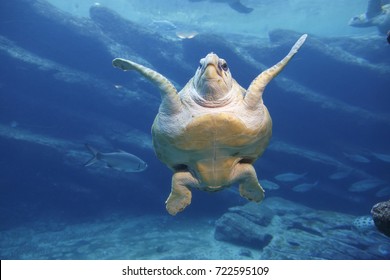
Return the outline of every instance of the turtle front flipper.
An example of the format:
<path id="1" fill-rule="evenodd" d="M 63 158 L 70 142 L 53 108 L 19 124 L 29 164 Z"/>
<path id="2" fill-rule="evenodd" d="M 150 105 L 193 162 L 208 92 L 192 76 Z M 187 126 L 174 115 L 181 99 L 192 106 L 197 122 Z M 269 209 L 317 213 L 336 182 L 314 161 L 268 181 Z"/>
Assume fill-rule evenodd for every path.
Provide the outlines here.
<path id="1" fill-rule="evenodd" d="M 183 211 L 191 202 L 192 194 L 190 188 L 198 185 L 198 181 L 194 178 L 190 172 L 185 171 L 183 172 L 177 172 L 173 174 L 172 181 L 172 187 L 171 192 L 166 202 L 166 208 L 170 215 L 175 215 L 179 212 Z"/>
<path id="2" fill-rule="evenodd" d="M 233 180 L 239 182 L 239 191 L 241 196 L 249 200 L 249 201 L 260 202 L 264 199 L 265 193 L 264 189 L 261 186 L 258 181 L 255 169 L 251 164 L 241 163 L 243 164 L 239 164 L 235 167 Z"/>
<path id="3" fill-rule="evenodd" d="M 366 12 L 366 16 L 367 18 L 371 18 L 375 16 L 380 15 L 382 12 L 382 1 L 380 0 L 369 0 L 368 3 L 367 11 Z"/>
<path id="4" fill-rule="evenodd" d="M 162 98 L 162 104 L 161 109 L 170 114 L 179 112 L 181 109 L 181 102 L 178 95 L 177 90 L 171 82 L 165 77 L 159 73 L 151 69 L 139 64 L 132 61 L 119 58 L 115 58 L 112 63 L 114 67 L 119 68 L 125 71 L 134 70 L 138 72 L 142 75 L 149 80 L 160 89 Z"/>
<path id="5" fill-rule="evenodd" d="M 307 34 L 303 34 L 297 41 L 291 49 L 289 53 L 278 63 L 270 68 L 264 71 L 254 79 L 248 88 L 245 96 L 244 101 L 249 108 L 256 108 L 258 104 L 262 102 L 262 95 L 265 88 L 270 81 L 279 74 L 292 58 L 296 54 L 307 38 Z"/>

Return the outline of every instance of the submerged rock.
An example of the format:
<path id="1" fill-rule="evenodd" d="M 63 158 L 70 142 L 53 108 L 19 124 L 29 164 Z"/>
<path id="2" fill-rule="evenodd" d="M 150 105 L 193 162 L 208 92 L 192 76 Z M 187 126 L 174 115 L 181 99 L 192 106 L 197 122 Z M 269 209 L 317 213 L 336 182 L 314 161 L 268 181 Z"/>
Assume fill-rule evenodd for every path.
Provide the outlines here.
<path id="1" fill-rule="evenodd" d="M 261 226 L 255 224 L 249 221 L 243 217 L 237 214 L 233 213 L 227 213 L 221 218 L 216 222 L 216 226 L 215 237 L 216 240 L 225 241 L 235 244 L 244 245 L 258 249 L 261 249 L 268 245 L 272 239 L 272 235 L 265 233 L 265 229 Z"/>
<path id="2" fill-rule="evenodd" d="M 379 231 L 390 237 L 390 199 L 389 201 L 381 202 L 374 205 L 371 211 L 371 212 L 375 225 Z"/>
<path id="3" fill-rule="evenodd" d="M 374 227 L 365 227 L 364 231 L 357 229 L 356 224 L 366 224 L 366 219 L 346 214 L 335 212 L 315 210 L 296 203 L 279 198 L 274 197 L 266 199 L 262 204 L 249 203 L 243 206 L 230 208 L 216 223 L 215 236 L 217 240 L 245 246 L 262 252 L 258 258 L 265 259 L 386 259 L 390 257 L 390 253 L 382 247 L 378 247 L 378 244 L 386 244 L 387 240 L 375 232 Z"/>

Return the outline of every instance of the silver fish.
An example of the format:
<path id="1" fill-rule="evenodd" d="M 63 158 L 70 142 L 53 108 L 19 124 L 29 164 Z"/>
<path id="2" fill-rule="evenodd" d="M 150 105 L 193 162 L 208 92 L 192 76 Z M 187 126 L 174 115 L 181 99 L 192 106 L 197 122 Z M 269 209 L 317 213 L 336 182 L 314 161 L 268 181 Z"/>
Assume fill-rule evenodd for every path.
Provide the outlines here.
<path id="1" fill-rule="evenodd" d="M 267 190 L 276 190 L 280 188 L 281 187 L 277 184 L 271 181 L 267 180 L 263 179 L 265 180 L 260 180 L 260 183 L 263 188 Z"/>
<path id="2" fill-rule="evenodd" d="M 330 175 L 329 176 L 330 179 L 335 180 L 339 180 L 343 179 L 347 177 L 351 174 L 352 170 L 352 169 L 350 170 L 342 171 L 338 171 Z"/>
<path id="3" fill-rule="evenodd" d="M 122 151 L 115 152 L 109 153 L 103 153 L 98 151 L 87 144 L 84 144 L 89 151 L 94 156 L 83 165 L 85 166 L 89 166 L 95 163 L 99 160 L 105 162 L 108 167 L 121 171 L 128 172 L 139 172 L 143 171 L 147 168 L 147 164 L 142 160 L 136 156 L 132 154 Z"/>
<path id="4" fill-rule="evenodd" d="M 385 181 L 378 179 L 373 178 L 375 179 L 367 179 L 356 182 L 351 185 L 348 189 L 349 191 L 354 192 L 362 192 L 370 190 L 386 183 Z"/>
<path id="5" fill-rule="evenodd" d="M 375 193 L 375 196 L 378 197 L 390 197 L 390 187 L 385 187 L 381 189 Z"/>
<path id="6" fill-rule="evenodd" d="M 304 183 L 297 185 L 292 188 L 293 191 L 298 192 L 306 192 L 310 190 L 315 187 L 318 183 L 318 181 L 317 181 L 313 183 Z"/>
<path id="7" fill-rule="evenodd" d="M 290 173 L 286 173 L 280 174 L 274 177 L 274 178 L 278 180 L 278 181 L 289 182 L 295 181 L 304 177 L 307 173 L 299 174 L 288 172 Z"/>
<path id="8" fill-rule="evenodd" d="M 361 155 L 357 154 L 350 154 L 344 153 L 345 158 L 346 157 L 350 160 L 361 163 L 369 163 L 370 161 L 369 159 Z"/>
<path id="9" fill-rule="evenodd" d="M 389 162 L 390 164 L 390 155 L 386 154 L 374 153 L 371 154 L 376 157 L 378 159 L 385 162 Z"/>

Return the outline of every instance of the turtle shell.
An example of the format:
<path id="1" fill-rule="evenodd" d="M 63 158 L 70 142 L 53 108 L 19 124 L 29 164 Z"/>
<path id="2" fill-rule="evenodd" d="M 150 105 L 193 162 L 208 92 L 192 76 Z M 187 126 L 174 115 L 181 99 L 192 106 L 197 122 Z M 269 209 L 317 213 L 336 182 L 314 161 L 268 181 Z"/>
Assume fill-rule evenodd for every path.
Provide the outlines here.
<path id="1" fill-rule="evenodd" d="M 175 171 L 188 170 L 197 178 L 201 186 L 206 187 L 213 187 L 217 188 L 228 185 L 235 165 L 241 162 L 252 163 L 263 153 L 269 142 L 272 132 L 272 122 L 267 109 L 263 106 L 262 118 L 260 115 L 258 125 L 254 128 L 248 128 L 243 118 L 235 115 L 243 111 L 239 109 L 234 112 L 214 112 L 211 107 L 205 113 L 197 115 L 187 122 L 174 132 L 166 130 L 164 125 L 161 124 L 163 118 L 157 116 L 152 128 L 153 140 L 154 147 L 158 158 Z"/>

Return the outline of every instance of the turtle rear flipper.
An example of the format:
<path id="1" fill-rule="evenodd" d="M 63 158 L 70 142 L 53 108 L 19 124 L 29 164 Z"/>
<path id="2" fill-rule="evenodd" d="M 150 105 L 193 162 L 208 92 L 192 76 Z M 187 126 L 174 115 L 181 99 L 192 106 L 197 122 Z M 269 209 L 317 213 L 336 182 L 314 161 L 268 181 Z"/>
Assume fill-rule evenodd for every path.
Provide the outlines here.
<path id="1" fill-rule="evenodd" d="M 191 202 L 192 195 L 190 187 L 194 187 L 198 185 L 198 181 L 194 178 L 190 172 L 176 172 L 172 178 L 172 187 L 171 192 L 166 202 L 166 208 L 170 215 L 175 215 L 184 210 Z"/>
<path id="2" fill-rule="evenodd" d="M 264 189 L 261 186 L 258 181 L 254 167 L 250 164 L 240 164 L 235 167 L 235 173 L 236 178 L 233 178 L 240 183 L 239 188 L 240 195 L 245 198 L 249 200 L 249 201 L 260 202 L 264 199 L 265 193 Z"/>

